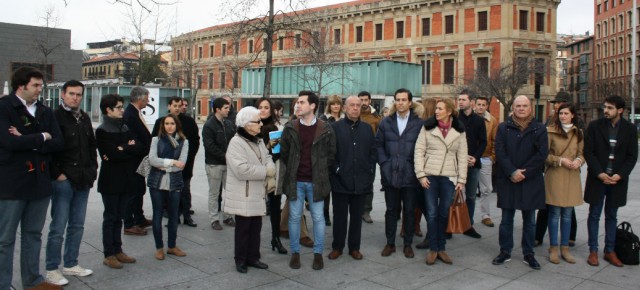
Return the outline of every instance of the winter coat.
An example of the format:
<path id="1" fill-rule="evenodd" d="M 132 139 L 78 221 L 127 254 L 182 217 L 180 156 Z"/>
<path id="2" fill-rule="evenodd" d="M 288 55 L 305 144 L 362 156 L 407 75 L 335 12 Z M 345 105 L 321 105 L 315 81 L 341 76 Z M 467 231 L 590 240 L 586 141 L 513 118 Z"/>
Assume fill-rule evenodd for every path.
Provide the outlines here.
<path id="1" fill-rule="evenodd" d="M 438 123 L 435 117 L 429 117 L 421 129 L 416 144 L 414 158 L 415 169 L 414 170 L 417 179 L 428 176 L 446 176 L 455 178 L 454 184 L 457 183 L 466 184 L 467 172 L 467 152 L 466 133 L 464 127 L 455 116 L 451 119 L 452 126 L 445 138 L 438 127 Z"/>
<path id="2" fill-rule="evenodd" d="M 236 132 L 235 125 L 227 119 L 220 121 L 214 116 L 208 119 L 205 123 L 202 130 L 202 136 L 205 155 L 205 164 L 212 165 L 227 165 L 225 155 L 229 142 Z"/>
<path id="3" fill-rule="evenodd" d="M 260 138 L 249 135 L 243 128 L 239 128 L 237 133 L 231 140 L 226 154 L 227 166 L 227 171 L 225 187 L 223 195 L 225 213 L 247 217 L 266 215 L 266 205 L 265 201 L 266 197 L 266 184 L 267 168 L 273 168 L 275 171 L 275 166 L 263 142 Z"/>
<path id="4" fill-rule="evenodd" d="M 194 119 L 191 117 L 183 113 L 178 114 L 178 118 L 181 124 L 183 133 L 189 142 L 187 159 L 184 170 L 182 170 L 182 175 L 185 180 L 192 178 L 193 174 L 193 169 L 195 158 L 199 149 L 200 143 L 199 129 Z M 164 117 L 163 117 L 156 120 L 152 132 L 152 137 L 156 137 L 158 134 L 159 127 L 162 123 Z"/>
<path id="5" fill-rule="evenodd" d="M 579 129 L 574 125 L 567 134 L 562 129 L 555 126 L 547 127 L 548 135 L 549 153 L 546 162 L 545 180 L 546 204 L 562 207 L 573 207 L 583 204 L 582 191 L 582 184 L 580 176 L 580 169 L 572 170 L 560 165 L 560 158 L 564 158 L 570 161 L 578 159 L 584 164 L 583 150 L 584 144 L 584 138 L 578 140 Z"/>
<path id="6" fill-rule="evenodd" d="M 397 121 L 397 114 L 394 107 L 392 113 L 383 119 L 379 126 L 376 136 L 376 141 L 377 159 L 381 169 L 382 181 L 385 187 L 390 186 L 395 188 L 414 187 L 418 187 L 419 183 L 415 176 L 414 167 L 414 158 L 415 144 L 423 124 L 422 120 L 416 113 L 418 107 L 422 109 L 422 105 L 414 102 L 411 107 L 406 128 L 400 136 Z"/>
<path id="7" fill-rule="evenodd" d="M 604 193 L 605 186 L 597 176 L 601 173 L 605 173 L 609 155 L 609 139 L 608 126 L 612 125 L 607 119 L 603 118 L 592 121 L 589 125 L 585 137 L 584 154 L 588 167 L 584 198 L 585 202 L 592 204 L 598 202 L 599 197 Z M 617 143 L 614 156 L 613 169 L 613 174 L 617 174 L 622 178 L 616 185 L 612 186 L 612 199 L 607 201 L 614 207 L 621 207 L 626 205 L 629 181 L 629 177 L 637 161 L 638 155 L 638 147 L 637 130 L 635 126 L 626 120 L 621 118 L 618 125 Z"/>
<path id="8" fill-rule="evenodd" d="M 370 106 L 367 110 L 361 110 L 361 114 L 360 117 L 361 121 L 366 123 L 370 125 L 372 129 L 374 136 L 377 132 L 377 129 L 382 119 L 383 119 L 381 115 L 377 114 L 376 113 L 374 108 Z"/>
<path id="9" fill-rule="evenodd" d="M 487 145 L 483 154 L 482 153 L 482 157 L 489 157 L 495 164 L 495 140 L 497 131 L 498 123 L 499 123 L 497 119 L 486 110 L 483 118 L 484 118 L 487 135 Z"/>
<path id="10" fill-rule="evenodd" d="M 316 202 L 323 200 L 330 193 L 331 189 L 329 177 L 329 170 L 334 161 L 336 149 L 336 141 L 334 132 L 329 124 L 319 119 L 316 119 L 317 126 L 311 152 L 313 194 L 313 201 Z M 280 142 L 281 148 L 281 166 L 280 171 L 284 171 L 278 181 L 278 186 L 291 202 L 297 200 L 297 175 L 301 154 L 299 129 L 301 125 L 299 119 L 295 119 L 290 121 L 285 125 Z"/>
<path id="11" fill-rule="evenodd" d="M 172 165 L 174 160 L 178 160 L 186 163 L 188 158 L 189 141 L 184 139 L 179 139 L 177 148 L 172 148 L 167 138 L 163 140 L 155 135 L 152 139 L 149 155 L 149 162 L 151 167 L 147 181 L 147 186 L 151 189 L 174 191 L 180 191 L 183 189 L 184 185 L 183 169 L 177 167 Z M 164 184 L 168 184 L 168 188 L 162 186 Z"/>
<path id="12" fill-rule="evenodd" d="M 350 194 L 368 194 L 373 192 L 373 184 L 375 177 L 376 158 L 375 143 L 375 138 L 370 125 L 360 120 L 355 122 L 346 118 L 338 121 L 332 124 L 336 139 L 336 153 L 335 161 L 330 173 L 331 188 L 333 193 Z"/>
<path id="13" fill-rule="evenodd" d="M 146 125 L 140 118 L 140 112 L 133 104 L 129 104 L 126 108 L 123 116 L 124 124 L 126 124 L 131 135 L 132 134 L 137 143 L 142 144 L 142 150 L 135 157 L 138 163 L 147 155 L 150 150 L 150 146 L 152 137 Z"/>
<path id="14" fill-rule="evenodd" d="M 30 114 L 25 106 L 14 93 L 0 98 L 0 200 L 31 200 L 40 199 L 50 196 L 52 192 L 50 169 L 52 158 L 52 154 L 63 149 L 64 143 L 61 131 L 52 111 L 40 102 L 36 103 L 35 118 Z M 22 136 L 10 134 L 9 129 L 12 125 Z M 48 132 L 53 138 L 46 141 L 43 132 Z"/>
<path id="15" fill-rule="evenodd" d="M 497 207 L 507 209 L 530 210 L 545 208 L 545 193 L 543 173 L 545 161 L 548 154 L 548 140 L 547 131 L 543 124 L 533 120 L 525 130 L 521 131 L 511 118 L 499 125 L 496 137 L 495 147 L 497 167 L 496 178 L 496 186 L 498 198 Z M 525 169 L 523 182 L 513 183 L 509 178 L 517 169 Z"/>
<path id="16" fill-rule="evenodd" d="M 93 187 L 94 182 L 97 178 L 97 168 L 98 170 L 96 141 L 91 121 L 88 115 L 81 110 L 80 117 L 77 121 L 72 112 L 59 107 L 54 112 L 64 138 L 64 149 L 53 154 L 53 159 L 51 169 L 51 178 L 56 179 L 63 173 L 75 189 L 88 189 Z"/>
<path id="17" fill-rule="evenodd" d="M 482 117 L 472 112 L 468 117 L 461 109 L 459 112 L 458 118 L 465 128 L 466 135 L 468 148 L 468 155 L 474 157 L 476 161 L 473 167 L 478 169 L 481 168 L 481 164 L 480 160 L 485 151 L 487 144 L 487 132 L 484 120 Z"/>

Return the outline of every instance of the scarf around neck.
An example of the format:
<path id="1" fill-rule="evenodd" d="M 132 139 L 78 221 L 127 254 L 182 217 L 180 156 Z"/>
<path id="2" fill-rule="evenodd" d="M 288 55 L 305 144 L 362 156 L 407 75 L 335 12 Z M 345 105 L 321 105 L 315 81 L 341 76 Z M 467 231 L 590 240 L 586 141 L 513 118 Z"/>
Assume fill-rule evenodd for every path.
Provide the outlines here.
<path id="1" fill-rule="evenodd" d="M 524 131 L 529 125 L 533 119 L 533 118 L 532 114 L 525 118 L 519 118 L 515 116 L 515 113 L 512 117 L 513 122 L 519 127 L 521 131 Z"/>

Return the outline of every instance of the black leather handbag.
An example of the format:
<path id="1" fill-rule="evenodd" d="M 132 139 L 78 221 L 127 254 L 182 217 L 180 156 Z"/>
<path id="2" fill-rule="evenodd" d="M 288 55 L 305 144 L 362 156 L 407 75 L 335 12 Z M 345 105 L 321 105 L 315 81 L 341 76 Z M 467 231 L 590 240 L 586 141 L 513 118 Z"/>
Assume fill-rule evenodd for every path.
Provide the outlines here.
<path id="1" fill-rule="evenodd" d="M 618 226 L 616 232 L 616 240 L 615 251 L 617 256 L 623 264 L 630 265 L 640 265 L 640 240 L 638 236 L 634 234 L 630 223 L 626 222 L 621 222 Z"/>

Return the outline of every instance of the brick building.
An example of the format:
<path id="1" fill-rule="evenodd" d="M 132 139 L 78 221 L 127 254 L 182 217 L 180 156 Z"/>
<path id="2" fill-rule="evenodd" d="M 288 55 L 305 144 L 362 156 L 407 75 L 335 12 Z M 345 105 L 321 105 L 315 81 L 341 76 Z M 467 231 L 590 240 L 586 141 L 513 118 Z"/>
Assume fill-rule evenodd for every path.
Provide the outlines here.
<path id="1" fill-rule="evenodd" d="M 286 31 L 279 31 L 273 41 L 274 65 L 283 65 L 303 63 L 307 60 L 300 52 L 311 39 L 319 39 L 340 48 L 339 61 L 387 59 L 420 64 L 422 68 L 422 90 L 413 94 L 425 96 L 453 96 L 466 77 L 482 72 L 488 74 L 493 70 L 512 63 L 520 58 L 532 58 L 546 64 L 541 89 L 542 100 L 539 110 L 545 112 L 546 101 L 556 94 L 556 79 L 553 64 L 556 57 L 556 12 L 561 0 L 473 0 L 444 1 L 424 0 L 360 0 L 301 11 L 297 12 L 297 25 Z M 247 63 L 253 67 L 264 66 L 265 56 L 261 53 L 264 35 L 260 33 L 245 33 L 241 38 L 230 32 L 240 23 L 231 23 L 207 28 L 191 32 L 172 39 L 174 71 L 178 77 L 173 78 L 176 86 L 189 86 L 185 79 L 199 87 L 198 95 L 204 103 L 209 97 L 225 93 L 236 93 L 242 84 L 238 75 L 239 67 Z M 519 94 L 533 95 L 533 75 Z"/>

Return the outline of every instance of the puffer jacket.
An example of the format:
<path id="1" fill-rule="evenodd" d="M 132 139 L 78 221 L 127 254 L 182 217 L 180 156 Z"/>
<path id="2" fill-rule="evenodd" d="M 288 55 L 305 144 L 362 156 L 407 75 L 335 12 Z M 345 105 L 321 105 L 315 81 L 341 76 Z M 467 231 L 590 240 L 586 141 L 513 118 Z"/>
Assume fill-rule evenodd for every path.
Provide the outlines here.
<path id="1" fill-rule="evenodd" d="M 466 184 L 467 170 L 467 151 L 466 134 L 463 126 L 456 117 L 452 117 L 452 126 L 445 139 L 437 125 L 437 121 L 434 117 L 430 117 L 425 123 L 421 130 L 416 143 L 414 158 L 415 174 L 418 179 L 428 176 L 440 176 L 455 177 L 455 183 Z"/>
<path id="2" fill-rule="evenodd" d="M 227 170 L 225 189 L 223 196 L 224 200 L 224 205 L 223 209 L 225 213 L 247 217 L 266 215 L 266 205 L 265 201 L 266 195 L 266 183 L 267 168 L 272 168 L 275 172 L 275 166 L 269 153 L 264 144 L 263 140 L 255 136 L 249 135 L 243 128 L 239 128 L 237 133 L 231 140 L 226 152 Z"/>

